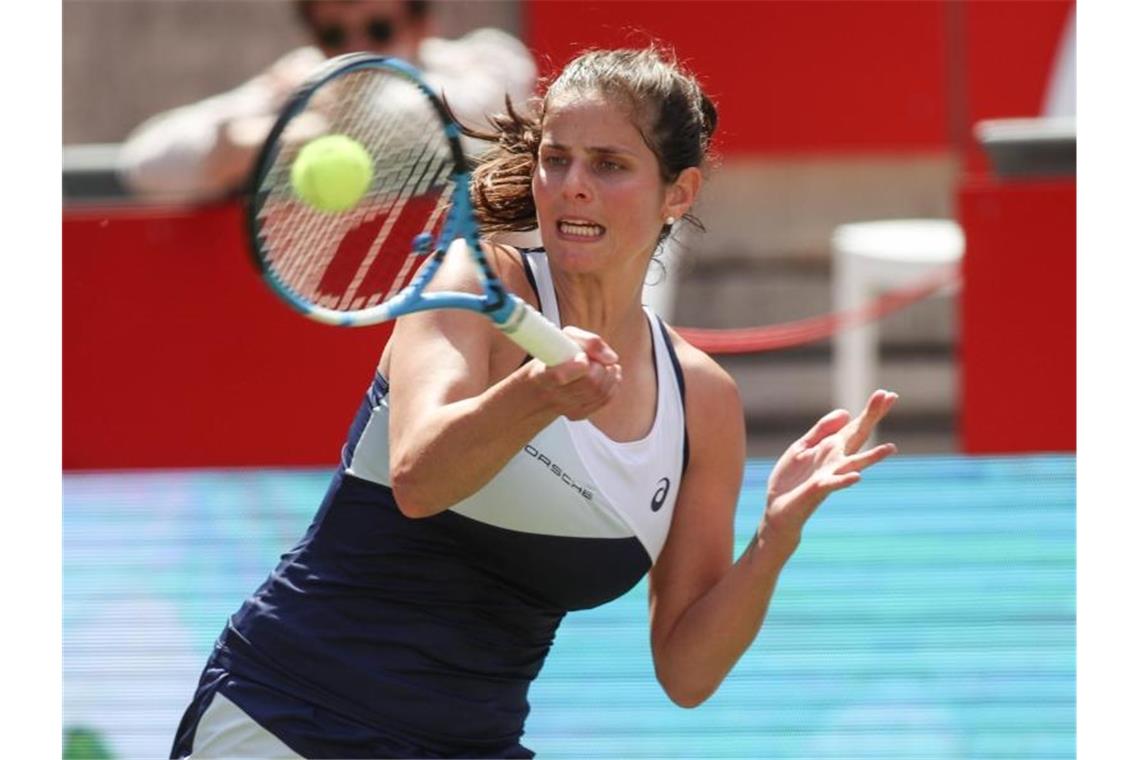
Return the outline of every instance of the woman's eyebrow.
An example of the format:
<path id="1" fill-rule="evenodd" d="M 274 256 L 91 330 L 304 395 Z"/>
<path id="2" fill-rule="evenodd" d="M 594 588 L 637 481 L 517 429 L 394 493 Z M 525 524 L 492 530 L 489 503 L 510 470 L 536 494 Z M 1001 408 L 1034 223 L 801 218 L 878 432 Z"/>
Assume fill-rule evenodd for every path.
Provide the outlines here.
<path id="1" fill-rule="evenodd" d="M 602 145 L 600 146 L 589 146 L 585 148 L 586 152 L 594 154 L 619 155 L 634 155 L 634 151 L 618 146 Z M 554 142 L 543 142 L 540 146 L 550 149 L 566 151 L 570 150 L 570 147 Z"/>

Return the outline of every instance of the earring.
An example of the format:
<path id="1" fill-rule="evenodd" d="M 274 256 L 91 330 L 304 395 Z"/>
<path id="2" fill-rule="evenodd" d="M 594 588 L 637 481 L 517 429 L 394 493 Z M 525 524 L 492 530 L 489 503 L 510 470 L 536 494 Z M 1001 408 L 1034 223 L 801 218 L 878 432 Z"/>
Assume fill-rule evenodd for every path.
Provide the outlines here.
<path id="1" fill-rule="evenodd" d="M 670 216 L 666 218 L 665 223 L 667 226 L 672 226 L 675 222 L 675 218 L 672 216 Z"/>

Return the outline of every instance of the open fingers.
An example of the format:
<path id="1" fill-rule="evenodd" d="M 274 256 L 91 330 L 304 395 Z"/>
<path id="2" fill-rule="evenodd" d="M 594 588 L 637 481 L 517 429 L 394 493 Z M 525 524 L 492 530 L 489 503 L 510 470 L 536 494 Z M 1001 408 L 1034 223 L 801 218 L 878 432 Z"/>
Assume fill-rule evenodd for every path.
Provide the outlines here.
<path id="1" fill-rule="evenodd" d="M 861 453 L 851 456 L 834 470 L 834 474 L 839 475 L 855 472 L 859 472 L 883 460 L 897 451 L 897 447 L 892 443 L 885 443 Z"/>
<path id="2" fill-rule="evenodd" d="M 898 399 L 898 394 L 880 389 L 872 393 L 865 407 L 858 417 L 848 423 L 852 428 L 844 452 L 850 454 L 859 450 L 869 438 L 874 428 L 890 410 Z"/>
<path id="3" fill-rule="evenodd" d="M 792 505 L 799 505 L 798 509 L 807 510 L 804 519 L 812 513 L 827 496 L 836 491 L 858 483 L 861 478 L 860 472 L 855 471 L 843 473 L 819 473 L 798 486 L 787 495 L 787 504 Z"/>
<path id="4" fill-rule="evenodd" d="M 850 421 L 850 413 L 843 409 L 836 409 L 823 416 L 800 440 L 803 449 L 809 449 L 815 446 L 828 436 L 833 434 L 843 428 Z"/>
<path id="5" fill-rule="evenodd" d="M 857 471 L 842 473 L 833 473 L 825 482 L 827 488 L 829 493 L 851 486 L 857 483 L 861 480 L 861 474 Z"/>

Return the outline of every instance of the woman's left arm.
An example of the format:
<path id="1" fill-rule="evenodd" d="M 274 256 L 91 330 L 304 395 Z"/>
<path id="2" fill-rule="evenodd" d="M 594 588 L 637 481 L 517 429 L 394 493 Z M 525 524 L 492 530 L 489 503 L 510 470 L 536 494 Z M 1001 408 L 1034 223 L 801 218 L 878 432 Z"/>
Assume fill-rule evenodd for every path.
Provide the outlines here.
<path id="1" fill-rule="evenodd" d="M 679 705 L 693 708 L 712 695 L 761 628 L 782 569 L 798 545 L 804 523 L 829 493 L 857 482 L 860 471 L 894 452 L 892 443 L 856 454 L 897 396 L 878 390 L 857 419 L 840 409 L 825 416 L 808 433 L 792 444 L 778 461 L 770 477 L 765 515 L 749 546 L 734 563 L 732 559 L 734 515 L 743 473 L 745 439 L 741 401 L 735 383 L 719 366 L 691 347 L 678 345 L 678 355 L 686 355 L 687 421 L 691 456 L 678 497 L 668 540 L 649 577 L 651 641 L 657 678 L 670 698 Z"/>

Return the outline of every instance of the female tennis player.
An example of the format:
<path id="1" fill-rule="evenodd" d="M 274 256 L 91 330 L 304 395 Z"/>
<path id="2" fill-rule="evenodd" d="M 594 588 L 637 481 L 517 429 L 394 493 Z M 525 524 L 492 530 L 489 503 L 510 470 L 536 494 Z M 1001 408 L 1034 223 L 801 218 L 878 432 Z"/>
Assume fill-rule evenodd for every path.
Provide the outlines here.
<path id="1" fill-rule="evenodd" d="M 650 641 L 658 681 L 674 703 L 695 708 L 715 691 L 760 630 L 782 568 L 796 549 L 805 523 L 828 494 L 858 482 L 861 471 L 894 452 L 892 443 L 859 451 L 898 397 L 876 390 L 858 416 L 834 410 L 788 448 L 771 472 L 765 513 L 748 548 L 733 562 L 733 524 L 744 464 L 744 430 L 738 388 L 724 371 L 640 304 L 642 284 L 655 251 L 696 200 L 717 115 L 695 79 L 655 49 L 590 52 L 577 58 L 550 84 L 533 118 L 511 112 L 495 121 L 497 146 L 474 174 L 472 196 L 485 231 L 539 229 L 544 248 L 520 249 L 487 243 L 488 256 L 505 285 L 562 328 L 582 349 L 574 359 L 549 367 L 533 359 L 479 314 L 452 309 L 400 317 L 343 449 L 342 462 L 307 533 L 224 627 L 174 739 L 173 757 L 531 757 L 522 743 L 529 685 L 538 674 L 564 614 L 620 597 L 649 573 Z M 473 268 L 458 258 L 446 261 L 431 288 L 480 292 Z"/>

